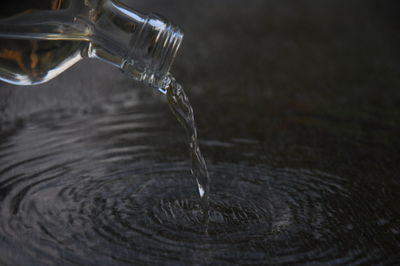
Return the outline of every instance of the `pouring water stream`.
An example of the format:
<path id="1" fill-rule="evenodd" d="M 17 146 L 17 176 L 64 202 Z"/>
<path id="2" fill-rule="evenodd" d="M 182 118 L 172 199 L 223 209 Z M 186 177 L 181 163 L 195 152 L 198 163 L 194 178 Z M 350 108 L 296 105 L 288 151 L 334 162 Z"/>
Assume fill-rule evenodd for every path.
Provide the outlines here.
<path id="1" fill-rule="evenodd" d="M 207 210 L 209 206 L 209 175 L 204 157 L 202 155 L 198 144 L 197 135 L 197 130 L 194 118 L 193 109 L 183 88 L 172 76 L 169 76 L 170 82 L 166 89 L 162 90 L 167 96 L 169 105 L 173 113 L 177 119 L 182 125 L 184 127 L 189 140 L 189 145 L 191 161 L 191 171 L 196 180 L 203 210 Z"/>

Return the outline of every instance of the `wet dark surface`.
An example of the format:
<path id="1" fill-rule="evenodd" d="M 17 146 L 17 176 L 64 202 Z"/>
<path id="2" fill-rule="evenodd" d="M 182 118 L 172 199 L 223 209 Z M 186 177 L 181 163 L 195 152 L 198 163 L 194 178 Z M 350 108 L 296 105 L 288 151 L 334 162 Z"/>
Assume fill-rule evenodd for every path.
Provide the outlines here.
<path id="1" fill-rule="evenodd" d="M 351 1 L 342 4 L 332 1 L 256 1 L 191 1 L 155 1 L 134 1 L 139 10 L 158 12 L 171 18 L 186 31 L 186 39 L 173 70 L 175 76 L 184 85 L 193 105 L 198 125 L 200 144 L 207 161 L 211 179 L 210 214 L 207 220 L 201 213 L 195 183 L 190 174 L 185 133 L 170 112 L 165 97 L 128 79 L 111 67 L 95 61 L 82 62 L 48 84 L 26 88 L 1 83 L 0 92 L 0 265 L 247 265 L 251 264 L 340 265 L 396 265 L 400 263 L 400 170 L 400 49 L 399 6 L 396 1 Z"/>

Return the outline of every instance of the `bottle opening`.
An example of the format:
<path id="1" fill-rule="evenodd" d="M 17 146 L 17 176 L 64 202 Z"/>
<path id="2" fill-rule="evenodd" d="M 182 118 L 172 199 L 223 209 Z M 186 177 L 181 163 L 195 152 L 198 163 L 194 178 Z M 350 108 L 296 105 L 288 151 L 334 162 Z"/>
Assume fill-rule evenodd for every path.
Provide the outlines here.
<path id="1" fill-rule="evenodd" d="M 183 37 L 182 31 L 177 27 L 169 23 L 165 22 L 157 16 L 153 16 L 146 19 L 139 32 L 131 41 L 131 50 L 125 63 L 123 69 L 134 78 L 156 88 L 164 88 L 168 83 L 168 75 L 172 64 L 180 47 Z"/>

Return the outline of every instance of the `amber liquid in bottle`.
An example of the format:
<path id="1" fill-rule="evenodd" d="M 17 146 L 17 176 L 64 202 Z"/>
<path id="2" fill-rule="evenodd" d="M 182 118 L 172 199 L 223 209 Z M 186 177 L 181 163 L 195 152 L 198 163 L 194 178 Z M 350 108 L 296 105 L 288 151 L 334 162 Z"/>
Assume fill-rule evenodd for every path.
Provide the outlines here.
<path id="1" fill-rule="evenodd" d="M 21 85 L 28 85 L 41 83 L 55 76 L 65 68 L 80 60 L 81 49 L 85 46 L 85 42 L 79 41 L 51 40 L 31 40 L 2 38 L 0 32 L 0 80 L 5 80 L 9 82 Z M 60 10 L 68 7 L 68 1 L 62 0 L 21 0 L 17 1 L 13 0 L 4 2 L 5 8 L 0 9 L 0 20 L 8 18 L 12 16 L 22 16 L 28 13 L 46 10 Z"/>

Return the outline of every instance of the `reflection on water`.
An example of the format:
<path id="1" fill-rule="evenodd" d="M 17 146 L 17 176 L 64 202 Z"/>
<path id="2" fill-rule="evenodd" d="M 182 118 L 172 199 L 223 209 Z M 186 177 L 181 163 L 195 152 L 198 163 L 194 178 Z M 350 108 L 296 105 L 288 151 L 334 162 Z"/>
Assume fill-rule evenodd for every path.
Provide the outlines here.
<path id="1" fill-rule="evenodd" d="M 165 264 L 182 265 L 215 263 L 223 265 L 240 264 L 292 264 L 325 263 L 350 265 L 369 264 L 388 264 L 397 262 L 400 242 L 400 228 L 396 214 L 400 209 L 390 201 L 393 190 L 388 186 L 365 182 L 363 178 L 332 173 L 307 166 L 307 158 L 300 155 L 261 152 L 259 140 L 235 138 L 228 142 L 204 139 L 203 144 L 210 155 L 211 189 L 208 220 L 204 218 L 193 181 L 190 177 L 189 165 L 179 146 L 185 151 L 186 143 L 182 135 L 176 134 L 180 129 L 161 106 L 141 105 L 133 106 L 125 101 L 114 101 L 102 110 L 86 114 L 57 112 L 36 114 L 9 131 L 4 131 L 0 146 L 0 265 L 38 265 L 51 264 L 57 261 L 58 265 L 86 265 Z M 387 183 L 398 188 L 399 183 L 392 180 Z M 168 118 L 160 124 L 159 117 Z"/>

